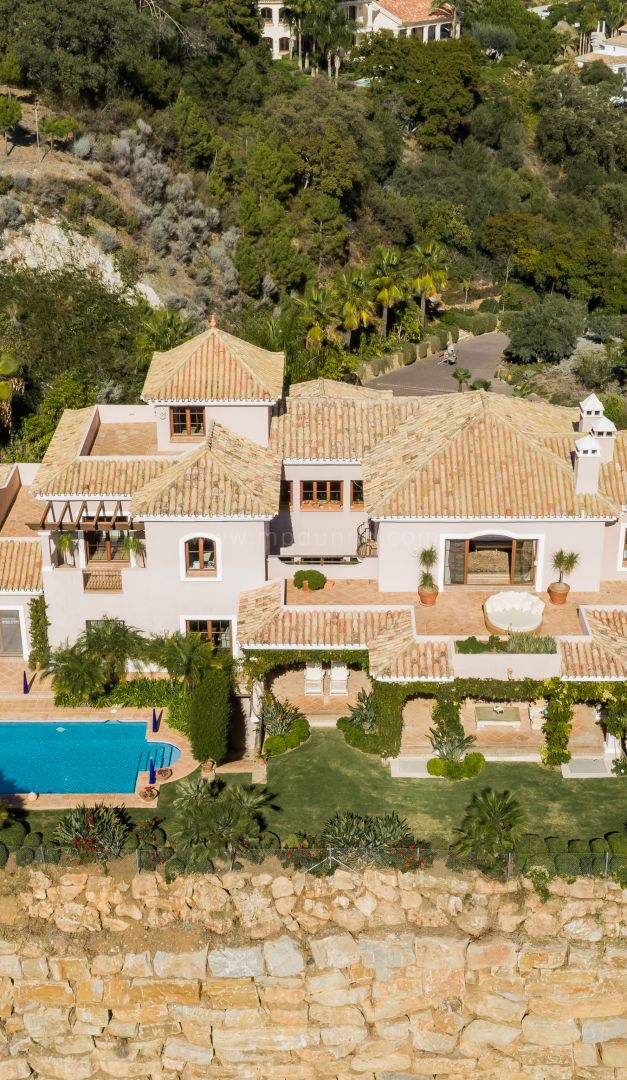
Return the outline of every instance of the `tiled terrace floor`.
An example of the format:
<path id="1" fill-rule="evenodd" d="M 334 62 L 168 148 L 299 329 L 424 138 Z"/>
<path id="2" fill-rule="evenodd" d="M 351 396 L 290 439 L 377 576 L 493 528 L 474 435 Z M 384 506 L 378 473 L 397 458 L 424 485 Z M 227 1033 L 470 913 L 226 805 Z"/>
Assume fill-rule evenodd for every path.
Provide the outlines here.
<path id="1" fill-rule="evenodd" d="M 36 538 L 37 534 L 29 528 L 29 525 L 38 523 L 42 516 L 46 503 L 39 502 L 30 494 L 31 488 L 25 485 L 19 489 L 6 517 L 0 528 L 0 537 L 4 538 L 15 537 L 24 537 Z"/>
<path id="2" fill-rule="evenodd" d="M 502 756 L 539 752 L 544 743 L 544 738 L 541 730 L 536 731 L 531 729 L 527 703 L 515 703 L 519 709 L 521 720 L 520 730 L 502 726 L 478 729 L 475 720 L 475 702 L 468 699 L 462 705 L 462 718 L 466 734 L 475 736 L 477 741 L 473 749 L 488 754 L 497 752 Z M 432 756 L 432 751 L 429 739 L 429 730 L 432 725 L 432 715 L 433 699 L 417 698 L 409 701 L 405 707 L 403 715 L 404 719 L 401 756 Z M 574 713 L 569 747 L 574 756 L 599 755 L 603 753 L 603 735 L 592 710 L 587 705 L 576 705 Z"/>
<path id="3" fill-rule="evenodd" d="M 416 593 L 379 593 L 376 580 L 336 580 L 332 587 L 314 592 L 304 592 L 287 583 L 286 604 L 333 605 L 387 605 L 412 604 L 415 609 L 417 635 L 479 635 L 487 633 L 482 604 L 499 589 L 495 588 L 486 591 L 474 588 L 450 587 L 440 594 L 434 607 L 425 607 L 420 604 Z M 539 594 L 546 604 L 541 631 L 547 634 L 576 635 L 584 632 L 577 613 L 578 606 L 587 604 L 608 605 L 627 604 L 627 582 L 605 582 L 597 593 L 571 593 L 565 606 L 556 606 L 551 604 L 546 593 Z"/>
<path id="4" fill-rule="evenodd" d="M 156 423 L 148 423 L 106 424 L 101 424 L 90 450 L 90 456 L 135 455 L 141 456 L 158 454 Z"/>
<path id="5" fill-rule="evenodd" d="M 315 722 L 317 718 L 331 721 L 347 715 L 349 706 L 356 703 L 358 694 L 361 689 L 370 690 L 370 680 L 363 670 L 349 670 L 348 695 L 331 697 L 329 693 L 329 676 L 327 667 L 325 678 L 323 695 L 304 695 L 304 668 L 289 671 L 282 674 L 273 681 L 271 689 L 280 700 L 289 701 Z"/>

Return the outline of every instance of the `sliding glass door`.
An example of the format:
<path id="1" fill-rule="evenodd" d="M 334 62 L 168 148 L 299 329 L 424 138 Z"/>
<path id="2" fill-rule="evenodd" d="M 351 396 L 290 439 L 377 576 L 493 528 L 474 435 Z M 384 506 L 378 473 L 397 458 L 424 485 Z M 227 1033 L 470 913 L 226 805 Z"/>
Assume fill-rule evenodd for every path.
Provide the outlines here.
<path id="1" fill-rule="evenodd" d="M 446 540 L 445 549 L 444 585 L 474 585 L 488 587 L 515 585 L 534 585 L 537 539 L 515 539 L 501 536 L 487 535 L 475 538 L 458 538 Z"/>

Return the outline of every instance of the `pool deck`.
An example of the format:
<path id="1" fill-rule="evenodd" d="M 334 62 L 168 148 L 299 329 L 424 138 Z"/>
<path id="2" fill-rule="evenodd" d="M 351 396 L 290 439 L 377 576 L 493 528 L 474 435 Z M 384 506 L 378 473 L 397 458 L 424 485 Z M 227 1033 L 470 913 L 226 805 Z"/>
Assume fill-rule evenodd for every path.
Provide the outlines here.
<path id="1" fill-rule="evenodd" d="M 180 780 L 198 767 L 187 738 L 168 724 L 166 719 L 161 716 L 157 733 L 151 730 L 152 708 L 124 708 L 96 709 L 87 707 L 75 708 L 59 708 L 54 705 L 53 695 L 47 683 L 36 673 L 28 670 L 23 661 L 7 661 L 0 661 L 0 722 L 47 722 L 65 720 L 101 722 L 113 718 L 119 721 L 146 722 L 146 738 L 148 742 L 169 742 L 180 750 L 180 758 L 172 765 L 172 775 L 168 780 L 155 782 L 158 789 L 165 784 Z M 27 793 L 14 793 L 0 794 L 0 801 L 10 807 L 22 807 L 31 810 L 53 810 L 68 809 L 83 803 L 91 807 L 98 803 L 110 806 L 121 805 L 131 808 L 158 809 L 158 799 L 147 801 L 138 793 L 148 785 L 148 773 L 139 773 L 135 793 L 41 793 L 33 802 Z M 28 695 L 23 695 L 22 682 L 25 669 L 31 689 Z"/>

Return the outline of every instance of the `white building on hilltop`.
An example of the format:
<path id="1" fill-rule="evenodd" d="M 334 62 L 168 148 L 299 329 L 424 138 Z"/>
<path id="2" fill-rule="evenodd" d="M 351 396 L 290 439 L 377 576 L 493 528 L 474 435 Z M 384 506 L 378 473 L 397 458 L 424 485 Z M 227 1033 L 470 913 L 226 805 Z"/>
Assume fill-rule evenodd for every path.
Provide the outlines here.
<path id="1" fill-rule="evenodd" d="M 432 12 L 431 0 L 364 0 L 358 3 L 343 3 L 348 19 L 355 24 L 357 35 L 387 30 L 395 36 L 419 36 L 423 42 L 459 36 L 459 24 L 454 29 L 452 12 L 444 7 L 441 11 Z M 263 40 L 271 47 L 274 60 L 288 56 L 293 52 L 295 35 L 286 18 L 286 9 L 282 0 L 262 0 L 259 6 L 263 24 Z"/>

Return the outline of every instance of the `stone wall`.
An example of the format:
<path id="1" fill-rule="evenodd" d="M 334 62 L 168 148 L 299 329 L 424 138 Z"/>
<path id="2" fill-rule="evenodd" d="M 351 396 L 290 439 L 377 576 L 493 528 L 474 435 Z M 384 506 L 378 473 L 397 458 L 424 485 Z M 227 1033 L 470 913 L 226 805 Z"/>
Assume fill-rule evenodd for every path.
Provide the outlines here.
<path id="1" fill-rule="evenodd" d="M 412 1080 L 472 1077 L 476 1080 L 627 1080 L 627 893 L 614 884 L 592 879 L 550 882 L 551 897 L 544 903 L 526 883 L 493 883 L 476 874 L 370 871 L 358 875 L 342 871 L 321 881 L 301 874 L 235 873 L 181 879 L 167 886 L 158 874 L 143 874 L 128 882 L 96 874 L 27 872 L 0 880 L 0 923 L 0 1080 L 88 1080 L 92 1077 L 186 1079 L 239 1077 L 245 1080 L 350 1080 Z"/>

